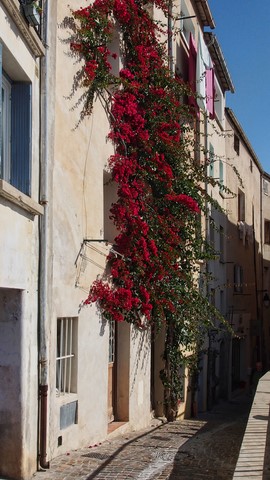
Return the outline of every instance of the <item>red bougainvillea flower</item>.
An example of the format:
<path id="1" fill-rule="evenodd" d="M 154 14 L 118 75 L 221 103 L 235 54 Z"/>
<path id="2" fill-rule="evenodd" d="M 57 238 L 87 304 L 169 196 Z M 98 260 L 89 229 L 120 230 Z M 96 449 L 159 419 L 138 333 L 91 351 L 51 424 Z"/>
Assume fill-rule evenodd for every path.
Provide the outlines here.
<path id="1" fill-rule="evenodd" d="M 177 194 L 167 194 L 166 196 L 165 194 L 165 199 L 170 201 L 179 203 L 184 205 L 190 210 L 196 213 L 200 213 L 200 209 L 197 202 L 191 197 L 187 195 L 183 194 L 175 195 Z"/>
<path id="2" fill-rule="evenodd" d="M 85 72 L 89 80 L 92 81 L 95 77 L 95 73 L 98 67 L 98 65 L 96 61 L 95 60 L 91 60 L 87 62 L 86 63 L 85 68 Z"/>

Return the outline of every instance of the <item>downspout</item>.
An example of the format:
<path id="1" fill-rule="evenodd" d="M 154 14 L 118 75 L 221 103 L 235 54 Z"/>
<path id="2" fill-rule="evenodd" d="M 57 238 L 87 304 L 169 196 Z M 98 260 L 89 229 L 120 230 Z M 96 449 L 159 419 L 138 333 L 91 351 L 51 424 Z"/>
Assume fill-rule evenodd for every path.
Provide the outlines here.
<path id="1" fill-rule="evenodd" d="M 168 58 L 169 70 L 172 76 L 173 74 L 173 69 L 174 71 L 173 64 L 173 36 L 172 17 L 172 13 L 173 5 L 172 0 L 169 0 L 168 9 Z"/>
<path id="2" fill-rule="evenodd" d="M 40 216 L 39 225 L 39 281 L 38 300 L 39 316 L 38 320 L 39 364 L 39 420 L 38 424 L 39 440 L 39 464 L 41 468 L 49 469 L 49 463 L 46 458 L 47 454 L 47 405 L 48 383 L 48 370 L 47 333 L 47 326 L 48 322 L 47 317 L 48 261 L 47 247 L 48 241 L 48 99 L 48 57 L 47 50 L 45 56 L 41 58 L 40 73 L 40 127 L 41 131 L 40 150 L 40 177 L 39 194 L 40 202 L 44 208 L 44 215 Z M 48 0 L 43 1 L 43 26 L 42 37 L 45 47 L 47 46 L 48 26 Z"/>

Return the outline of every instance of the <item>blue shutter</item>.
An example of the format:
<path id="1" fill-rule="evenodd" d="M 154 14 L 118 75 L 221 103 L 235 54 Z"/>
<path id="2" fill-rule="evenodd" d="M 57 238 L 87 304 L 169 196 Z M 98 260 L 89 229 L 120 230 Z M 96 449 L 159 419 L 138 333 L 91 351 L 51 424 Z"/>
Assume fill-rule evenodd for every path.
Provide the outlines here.
<path id="1" fill-rule="evenodd" d="M 2 152 L 2 46 L 0 43 L 0 178 L 2 178 L 3 174 L 2 155 L 3 155 Z"/>
<path id="2" fill-rule="evenodd" d="M 30 196 L 31 192 L 31 85 L 24 83 L 12 83 L 11 106 L 11 184 L 19 190 Z"/>

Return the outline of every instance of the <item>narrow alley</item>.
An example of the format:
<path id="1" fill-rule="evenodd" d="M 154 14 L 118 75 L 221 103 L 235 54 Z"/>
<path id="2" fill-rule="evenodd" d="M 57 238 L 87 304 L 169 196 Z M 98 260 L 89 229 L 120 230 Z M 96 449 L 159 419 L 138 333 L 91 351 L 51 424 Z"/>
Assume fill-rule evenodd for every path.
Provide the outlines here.
<path id="1" fill-rule="evenodd" d="M 136 434 L 121 435 L 107 440 L 102 444 L 97 446 L 89 446 L 84 449 L 69 452 L 53 460 L 49 471 L 36 473 L 32 480 L 90 480 L 94 479 L 105 480 L 126 480 L 130 479 L 143 480 L 155 479 L 160 480 L 204 480 L 231 480 L 237 460 L 251 404 L 251 397 L 246 395 L 240 395 L 229 402 L 220 402 L 209 412 L 194 419 L 161 424 Z"/>

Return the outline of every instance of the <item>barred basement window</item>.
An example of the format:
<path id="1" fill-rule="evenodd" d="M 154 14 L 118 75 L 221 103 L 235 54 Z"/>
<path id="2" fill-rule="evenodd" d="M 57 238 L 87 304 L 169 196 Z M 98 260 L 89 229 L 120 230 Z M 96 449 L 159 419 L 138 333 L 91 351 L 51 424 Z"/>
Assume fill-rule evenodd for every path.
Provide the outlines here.
<path id="1" fill-rule="evenodd" d="M 77 393 L 77 353 L 78 321 L 78 317 L 65 317 L 57 319 L 57 347 L 56 370 L 56 391 L 59 396 L 67 393 Z"/>

